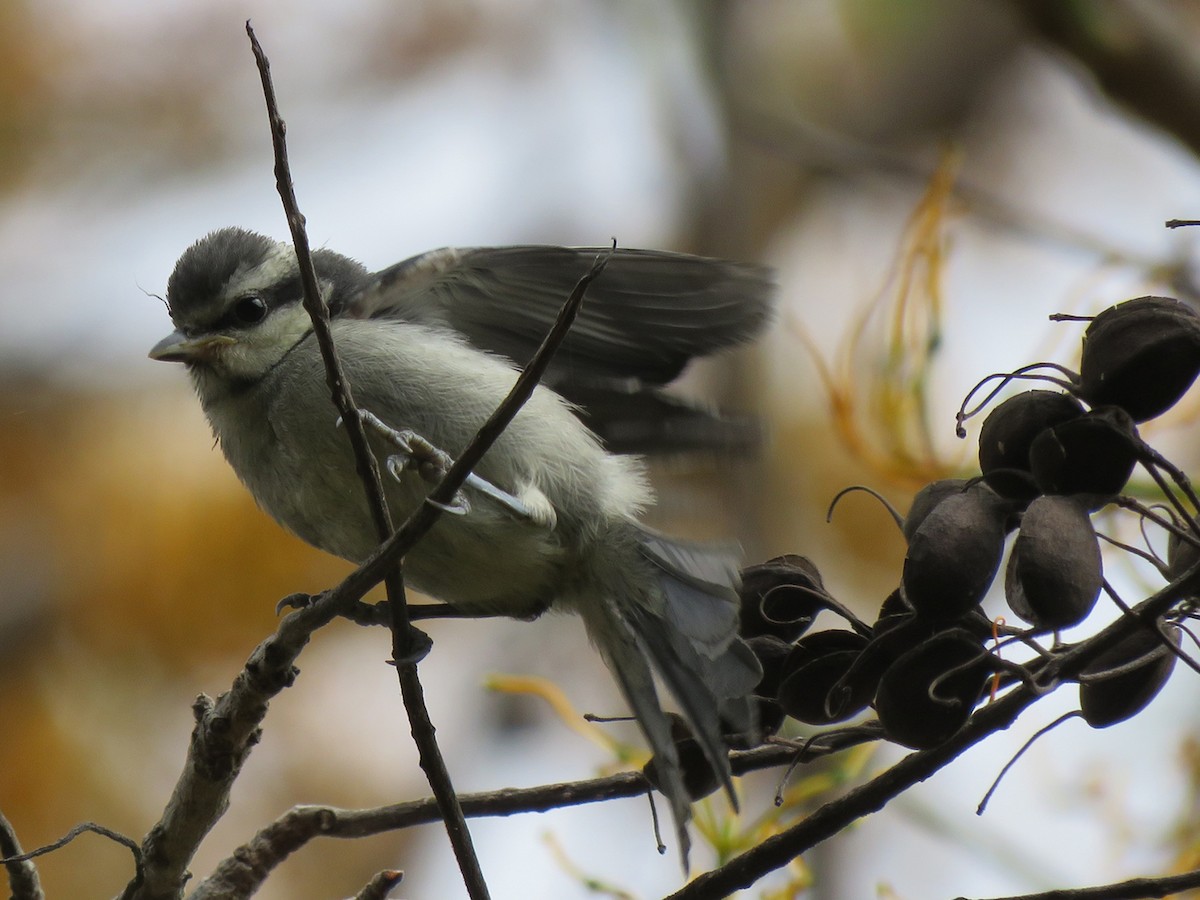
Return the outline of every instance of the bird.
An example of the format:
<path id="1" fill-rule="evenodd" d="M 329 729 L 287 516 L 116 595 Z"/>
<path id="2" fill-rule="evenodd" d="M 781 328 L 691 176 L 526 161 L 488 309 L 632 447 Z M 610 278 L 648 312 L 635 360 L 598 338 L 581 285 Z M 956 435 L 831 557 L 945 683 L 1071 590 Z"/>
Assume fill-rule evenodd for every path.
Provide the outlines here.
<path id="1" fill-rule="evenodd" d="M 664 711 L 655 679 L 672 694 L 712 773 L 734 800 L 726 737 L 733 722 L 752 729 L 749 696 L 761 677 L 761 665 L 738 635 L 738 554 L 734 545 L 685 542 L 651 530 L 639 518 L 652 499 L 642 460 L 606 445 L 597 432 L 615 434 L 622 451 L 742 445 L 743 424 L 678 401 L 661 390 L 694 359 L 755 339 L 771 320 L 775 285 L 767 268 L 665 251 L 616 249 L 590 288 L 576 320 L 536 390 L 475 468 L 456 501 L 402 561 L 407 583 L 463 614 L 533 618 L 549 610 L 575 613 L 613 675 L 653 753 L 656 785 L 669 803 L 685 871 L 688 860 L 690 803 L 676 742 L 678 718 Z M 512 386 L 574 286 L 596 258 L 596 249 L 527 245 L 433 249 L 375 273 L 351 258 L 321 247 L 311 254 L 335 346 L 377 458 L 386 459 L 386 500 L 399 522 L 414 510 Z M 379 542 L 348 440 L 333 407 L 293 247 L 261 234 L 232 226 L 211 232 L 184 250 L 168 280 L 165 299 L 174 330 L 151 348 L 151 359 L 185 364 L 214 436 L 230 466 L 262 508 L 288 531 L 324 551 L 359 564 L 377 548 Z M 635 408 L 622 419 L 622 398 Z"/>

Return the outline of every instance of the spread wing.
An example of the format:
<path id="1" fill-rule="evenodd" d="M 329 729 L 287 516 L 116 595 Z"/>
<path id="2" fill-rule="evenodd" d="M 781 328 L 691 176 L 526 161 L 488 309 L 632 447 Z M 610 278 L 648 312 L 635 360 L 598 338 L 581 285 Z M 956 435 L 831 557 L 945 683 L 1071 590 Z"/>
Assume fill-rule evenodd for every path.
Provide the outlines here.
<path id="1" fill-rule="evenodd" d="M 768 269 L 676 253 L 617 249 L 601 276 L 590 286 L 581 311 L 559 354 L 577 377 L 634 378 L 650 384 L 664 384 L 677 377 L 689 359 L 749 340 L 764 326 L 770 314 L 773 286 Z M 499 248 L 447 248 L 422 254 L 377 273 L 372 283 L 351 301 L 352 315 L 389 317 L 448 326 L 464 334 L 472 343 L 524 364 L 541 342 L 577 281 L 587 272 L 600 249 L 516 246 Z"/>
<path id="2" fill-rule="evenodd" d="M 697 449 L 707 442 L 741 444 L 742 423 L 725 419 L 710 439 L 696 424 L 701 418 L 721 422 L 704 411 L 692 412 L 654 389 L 675 379 L 691 359 L 748 341 L 761 331 L 771 316 L 774 287 L 768 268 L 672 252 L 618 249 L 589 289 L 577 319 L 555 357 L 544 381 L 589 412 L 601 406 L 627 409 L 626 421 L 595 411 L 588 422 L 618 452 L 670 449 Z M 577 281 L 587 272 L 601 249 L 528 246 L 489 248 L 446 248 L 425 253 L 381 271 L 339 313 L 362 317 L 389 317 L 455 329 L 474 345 L 525 365 L 541 342 Z M 649 432 L 662 426 L 642 419 L 671 413 L 669 425 L 683 440 L 649 439 Z M 618 435 L 635 435 L 625 444 Z"/>

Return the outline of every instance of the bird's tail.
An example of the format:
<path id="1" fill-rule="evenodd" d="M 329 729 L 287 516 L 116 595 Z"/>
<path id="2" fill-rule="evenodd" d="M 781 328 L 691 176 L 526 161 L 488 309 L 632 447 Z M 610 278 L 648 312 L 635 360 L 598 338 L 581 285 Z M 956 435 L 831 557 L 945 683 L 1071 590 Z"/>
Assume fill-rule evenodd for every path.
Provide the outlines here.
<path id="1" fill-rule="evenodd" d="M 740 720 L 740 727 L 748 727 L 745 717 L 750 706 L 746 699 L 761 677 L 761 665 L 738 635 L 738 556 L 731 548 L 682 543 L 638 527 L 630 534 L 638 557 L 603 561 L 608 596 L 579 604 L 579 611 L 590 634 L 616 678 L 654 754 L 658 786 L 670 804 L 685 870 L 689 846 L 686 825 L 690 817 L 691 798 L 686 788 L 671 723 L 660 704 L 654 679 L 656 673 L 676 700 L 709 766 L 736 805 L 722 723 L 723 713 Z"/>

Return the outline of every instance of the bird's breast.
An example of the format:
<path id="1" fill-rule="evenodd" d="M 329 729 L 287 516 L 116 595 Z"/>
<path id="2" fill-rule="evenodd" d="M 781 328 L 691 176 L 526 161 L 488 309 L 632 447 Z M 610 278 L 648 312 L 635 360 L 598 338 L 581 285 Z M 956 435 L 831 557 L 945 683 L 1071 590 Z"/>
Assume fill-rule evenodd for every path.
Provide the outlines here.
<path id="1" fill-rule="evenodd" d="M 205 407 L 225 457 L 259 505 L 284 527 L 317 548 L 357 563 L 367 558 L 380 544 L 345 429 L 337 426 L 332 404 L 308 415 L 299 410 L 304 404 L 286 395 L 287 385 L 270 385 Z M 550 604 L 569 554 L 556 530 L 517 518 L 493 500 L 468 488 L 469 514 L 445 514 L 403 560 L 407 582 L 422 593 L 473 611 L 522 617 L 536 614 Z M 382 469 L 392 521 L 398 526 L 417 508 L 433 485 L 412 471 L 395 478 Z M 396 449 L 372 436 L 372 447 L 380 463 Z M 396 427 L 407 427 L 414 423 L 398 422 Z"/>

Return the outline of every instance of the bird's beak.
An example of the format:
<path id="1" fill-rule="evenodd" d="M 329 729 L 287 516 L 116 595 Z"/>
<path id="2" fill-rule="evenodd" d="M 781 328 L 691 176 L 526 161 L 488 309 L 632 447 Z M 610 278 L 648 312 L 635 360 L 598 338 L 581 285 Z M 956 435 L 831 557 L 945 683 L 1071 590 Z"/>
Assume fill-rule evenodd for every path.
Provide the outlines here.
<path id="1" fill-rule="evenodd" d="M 206 335 L 191 339 L 181 332 L 176 330 L 155 344 L 148 354 L 151 359 L 160 361 L 191 362 L 209 358 L 222 347 L 238 343 L 234 337 L 222 334 Z"/>

